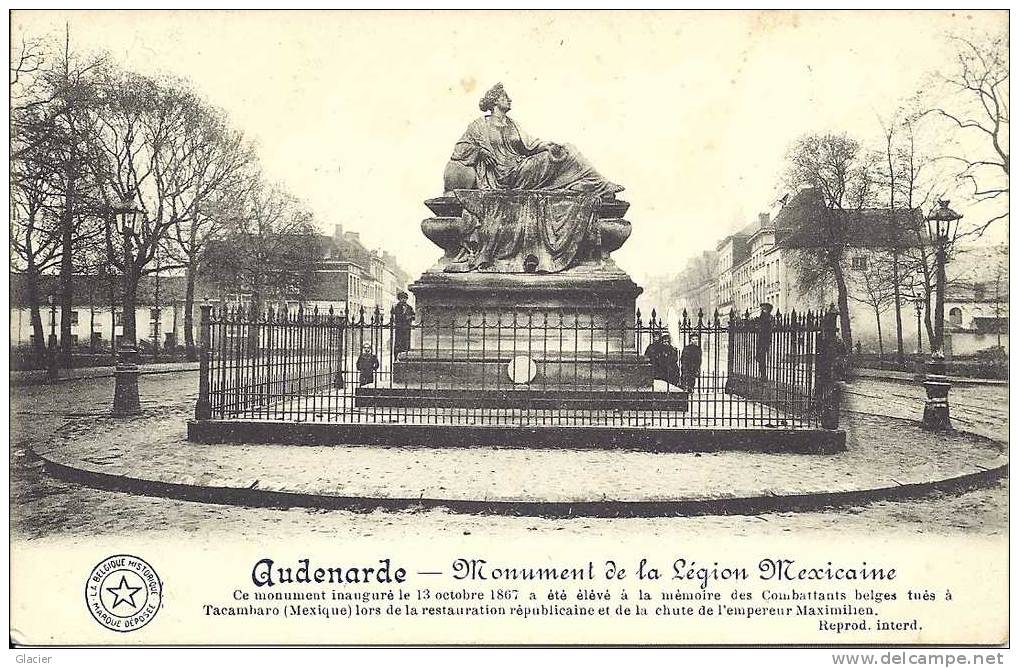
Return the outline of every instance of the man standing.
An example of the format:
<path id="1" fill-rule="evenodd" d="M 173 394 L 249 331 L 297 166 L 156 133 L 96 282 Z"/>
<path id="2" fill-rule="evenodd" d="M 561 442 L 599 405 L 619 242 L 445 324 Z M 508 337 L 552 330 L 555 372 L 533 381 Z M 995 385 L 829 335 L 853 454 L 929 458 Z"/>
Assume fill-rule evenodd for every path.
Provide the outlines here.
<path id="1" fill-rule="evenodd" d="M 773 326 L 773 319 L 772 315 L 773 306 L 769 303 L 762 303 L 760 316 L 758 318 L 756 349 L 756 355 L 759 372 L 761 380 L 767 380 L 767 359 L 770 351 Z"/>
<path id="2" fill-rule="evenodd" d="M 671 345 L 671 335 L 666 332 L 661 333 L 655 332 L 653 336 L 653 342 L 646 348 L 645 355 L 652 365 L 652 375 L 654 379 L 663 380 L 671 384 L 680 384 L 680 376 L 678 362 L 678 350 Z"/>
<path id="3" fill-rule="evenodd" d="M 700 374 L 702 359 L 702 351 L 700 346 L 699 335 L 692 334 L 687 345 L 683 348 L 681 359 L 681 386 L 689 392 L 692 392 L 696 386 Z"/>
<path id="4" fill-rule="evenodd" d="M 393 355 L 395 359 L 402 352 L 410 350 L 411 327 L 416 315 L 414 309 L 408 304 L 408 294 L 404 291 L 398 291 L 397 296 L 398 302 L 391 308 L 391 323 L 394 329 Z"/>

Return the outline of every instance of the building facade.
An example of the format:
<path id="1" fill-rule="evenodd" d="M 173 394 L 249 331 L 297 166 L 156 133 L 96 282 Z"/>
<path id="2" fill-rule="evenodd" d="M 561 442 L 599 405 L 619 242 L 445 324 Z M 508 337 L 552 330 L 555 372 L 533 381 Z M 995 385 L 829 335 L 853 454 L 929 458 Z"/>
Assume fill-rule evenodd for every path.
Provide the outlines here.
<path id="1" fill-rule="evenodd" d="M 389 252 L 366 249 L 356 232 L 346 232 L 338 225 L 333 236 L 319 236 L 321 255 L 304 294 L 285 300 L 275 300 L 265 305 L 295 311 L 300 307 L 360 317 L 361 309 L 369 319 L 377 308 L 387 315 L 399 292 L 406 289 L 409 278 Z M 111 349 L 123 335 L 120 276 L 80 275 L 73 277 L 71 323 L 72 345 L 95 350 Z M 184 345 L 184 298 L 186 286 L 184 276 L 143 276 L 139 282 L 136 307 L 136 334 L 140 348 L 167 350 Z M 34 338 L 26 277 L 19 273 L 10 273 L 10 345 L 14 348 L 32 347 Z M 43 302 L 40 307 L 44 342 L 48 344 L 51 330 L 59 337 L 61 318 L 59 303 L 51 310 L 46 298 L 53 295 L 55 302 L 59 289 L 59 276 L 40 276 L 37 292 Z M 207 297 L 211 303 L 250 307 L 251 294 L 225 293 L 215 286 L 200 284 L 196 286 L 193 318 L 197 342 L 200 304 Z"/>
<path id="2" fill-rule="evenodd" d="M 317 307 L 321 310 L 331 308 L 337 313 L 347 313 L 359 318 L 362 309 L 368 318 L 377 309 L 388 316 L 389 311 L 396 302 L 398 293 L 405 290 L 410 279 L 399 265 L 395 257 L 387 251 L 368 249 L 361 241 L 358 232 L 344 231 L 342 225 L 336 225 L 333 236 L 321 235 L 318 240 L 322 251 L 322 258 L 316 267 L 311 287 L 305 301 L 307 306 Z"/>
<path id="3" fill-rule="evenodd" d="M 111 350 L 123 337 L 123 308 L 120 304 L 120 277 L 74 276 L 72 285 L 71 336 L 73 346 L 95 350 Z M 184 305 L 185 283 L 183 276 L 144 276 L 139 282 L 135 315 L 137 340 L 143 349 L 171 350 L 184 344 Z M 26 279 L 22 273 L 10 273 L 10 344 L 12 348 L 30 347 L 35 344 Z M 46 275 L 39 278 L 38 293 L 43 296 L 40 312 L 43 329 L 43 344 L 48 345 L 50 338 L 60 336 L 62 316 L 58 298 L 59 280 L 58 276 Z M 48 297 L 53 297 L 53 305 L 48 304 Z M 199 320 L 196 312 L 195 323 Z"/>
<path id="4" fill-rule="evenodd" d="M 806 188 L 771 213 L 761 213 L 755 222 L 719 240 L 715 250 L 715 270 L 707 290 L 702 282 L 685 277 L 677 281 L 669 310 L 694 312 L 701 307 L 707 313 L 717 308 L 723 319 L 731 311 L 756 315 L 762 303 L 770 303 L 778 312 L 821 310 L 836 302 L 838 293 L 833 282 L 806 290 L 798 278 L 798 258 L 815 240 L 801 233 L 823 205 L 817 192 Z M 850 299 L 850 318 L 854 341 L 862 352 L 890 354 L 896 350 L 895 296 L 889 287 L 890 249 L 909 246 L 902 232 L 909 225 L 923 224 L 919 210 L 866 209 L 852 212 L 846 221 L 845 277 Z M 946 298 L 946 353 L 960 356 L 1001 345 L 1007 352 L 1007 246 L 990 249 L 957 249 L 948 268 L 949 281 Z M 916 349 L 915 313 L 908 290 L 900 288 L 899 293 L 904 349 L 908 353 Z M 911 284 L 903 262 L 899 286 Z"/>

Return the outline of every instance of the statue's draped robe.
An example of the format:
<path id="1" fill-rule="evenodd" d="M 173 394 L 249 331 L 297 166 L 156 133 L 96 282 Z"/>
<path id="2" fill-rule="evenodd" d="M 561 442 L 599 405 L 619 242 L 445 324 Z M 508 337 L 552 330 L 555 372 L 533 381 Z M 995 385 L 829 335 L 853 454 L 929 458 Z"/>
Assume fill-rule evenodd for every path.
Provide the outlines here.
<path id="1" fill-rule="evenodd" d="M 455 190 L 456 196 L 463 205 L 464 231 L 469 233 L 469 240 L 462 258 L 446 267 L 446 271 L 459 272 L 476 270 L 498 272 L 559 272 L 575 264 L 591 232 L 598 198 L 621 191 L 622 187 L 606 180 L 572 146 L 563 146 L 554 151 L 546 150 L 545 144 L 524 134 L 511 119 L 505 117 L 505 124 L 499 126 L 491 115 L 473 121 L 455 146 L 451 159 L 475 171 L 478 190 Z M 536 266 L 527 266 L 529 255 Z"/>
<path id="2" fill-rule="evenodd" d="M 463 217 L 467 228 L 473 230 L 471 242 L 473 248 L 470 257 L 448 266 L 446 271 L 457 272 L 477 270 L 504 273 L 518 273 L 528 271 L 553 273 L 562 271 L 575 264 L 586 240 L 590 238 L 598 196 L 560 192 L 530 191 L 514 191 L 496 192 L 476 190 L 457 190 L 455 194 L 464 207 Z"/>
<path id="3" fill-rule="evenodd" d="M 454 148 L 451 159 L 475 170 L 478 188 L 484 190 L 542 190 L 565 191 L 602 196 L 611 195 L 624 189 L 620 186 L 608 181 L 598 173 L 573 146 L 563 146 L 557 151 L 544 150 L 544 144 L 524 134 L 513 120 L 506 116 L 504 125 L 498 125 L 492 116 L 484 116 L 472 122 Z"/>

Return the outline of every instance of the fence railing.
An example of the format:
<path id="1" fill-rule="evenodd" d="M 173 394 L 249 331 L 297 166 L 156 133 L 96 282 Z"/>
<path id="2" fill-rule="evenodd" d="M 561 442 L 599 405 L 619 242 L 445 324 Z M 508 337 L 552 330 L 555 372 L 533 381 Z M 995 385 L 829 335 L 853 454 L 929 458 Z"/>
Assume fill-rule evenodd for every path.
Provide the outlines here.
<path id="1" fill-rule="evenodd" d="M 685 314 L 669 324 L 655 314 L 616 321 L 595 310 L 575 310 L 553 315 L 510 311 L 468 313 L 434 322 L 406 321 L 376 312 L 350 315 L 306 309 L 256 312 L 241 308 L 204 306 L 201 317 L 201 360 L 197 420 L 263 420 L 309 422 L 560 426 L 836 428 L 838 409 L 832 374 L 834 358 L 834 317 L 826 314 L 776 314 L 769 320 L 747 315 Z"/>

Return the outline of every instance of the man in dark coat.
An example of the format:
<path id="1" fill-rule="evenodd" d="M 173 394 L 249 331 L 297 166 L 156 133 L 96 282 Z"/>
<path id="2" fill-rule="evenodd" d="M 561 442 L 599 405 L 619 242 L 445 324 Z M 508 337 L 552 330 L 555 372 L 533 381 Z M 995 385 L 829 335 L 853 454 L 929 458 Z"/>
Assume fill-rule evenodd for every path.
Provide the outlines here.
<path id="1" fill-rule="evenodd" d="M 702 359 L 702 352 L 698 335 L 695 334 L 690 337 L 689 343 L 683 348 L 681 359 L 681 386 L 689 392 L 692 392 L 696 386 L 700 374 Z"/>
<path id="2" fill-rule="evenodd" d="M 363 386 L 371 384 L 375 382 L 375 372 L 380 366 L 378 358 L 373 353 L 370 344 L 364 344 L 361 353 L 357 359 L 356 363 L 356 367 L 359 373 L 359 385 Z"/>
<path id="3" fill-rule="evenodd" d="M 773 318 L 771 314 L 773 309 L 772 303 L 762 303 L 760 316 L 758 318 L 757 328 L 756 357 L 761 380 L 767 380 L 767 358 L 770 351 L 773 326 Z"/>
<path id="4" fill-rule="evenodd" d="M 645 351 L 645 355 L 651 363 L 653 378 L 677 385 L 680 384 L 680 378 L 677 349 L 671 345 L 671 336 L 667 333 L 656 333 L 652 342 Z"/>
<path id="5" fill-rule="evenodd" d="M 398 302 L 391 308 L 391 323 L 394 329 L 394 339 L 393 352 L 394 358 L 402 352 L 410 350 L 411 327 L 416 315 L 414 309 L 408 303 L 408 294 L 401 290 L 397 295 Z"/>

